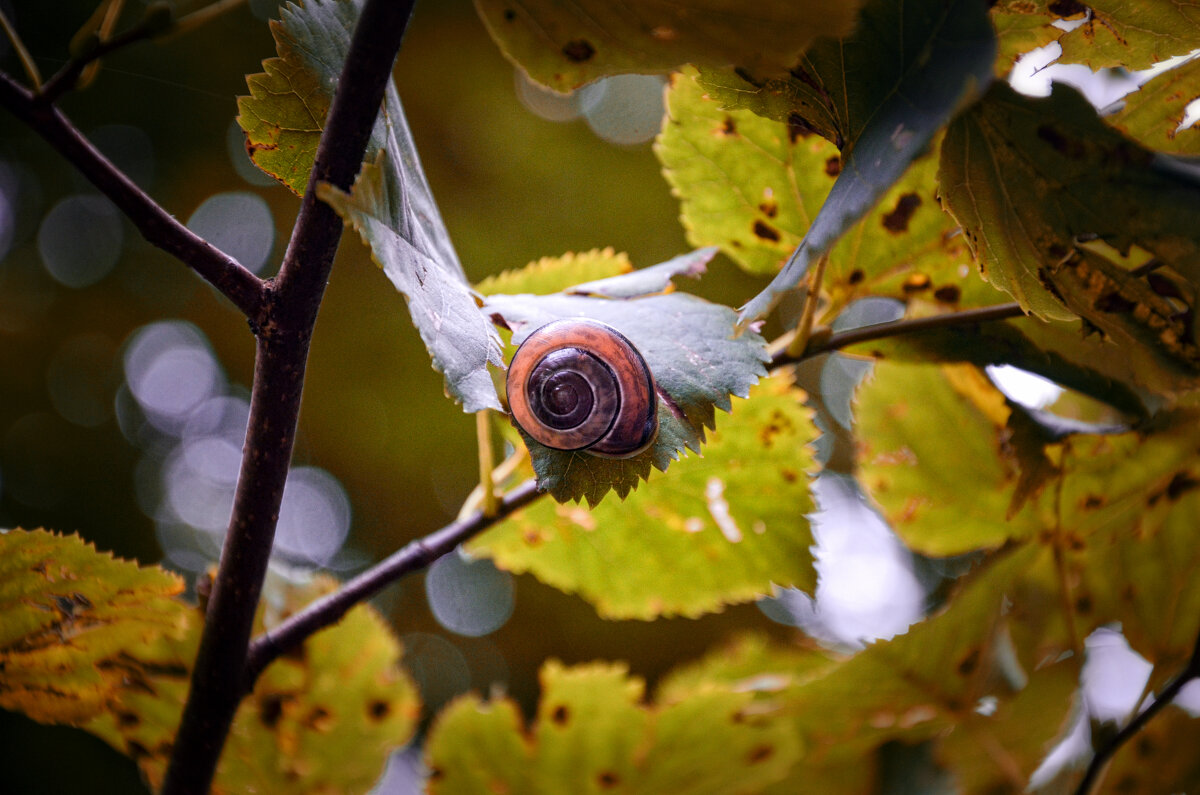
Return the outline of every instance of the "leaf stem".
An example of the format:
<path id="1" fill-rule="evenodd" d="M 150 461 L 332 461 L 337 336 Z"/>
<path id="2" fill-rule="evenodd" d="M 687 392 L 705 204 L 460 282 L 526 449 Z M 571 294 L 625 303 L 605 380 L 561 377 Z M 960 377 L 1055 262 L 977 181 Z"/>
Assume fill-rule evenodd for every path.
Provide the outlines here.
<path id="1" fill-rule="evenodd" d="M 1185 685 L 1194 679 L 1200 678 L 1200 635 L 1198 635 L 1189 662 L 1171 683 L 1167 685 L 1159 696 L 1095 753 L 1074 795 L 1090 795 L 1102 772 L 1117 750 L 1134 736 L 1154 717 L 1176 698 Z"/>
<path id="2" fill-rule="evenodd" d="M 36 64 L 14 27 L 2 8 L 0 8 L 0 25 L 13 47 L 35 91 L 40 91 L 42 86 L 42 79 Z"/>
<path id="3" fill-rule="evenodd" d="M 347 191 L 359 170 L 415 0 L 366 0 L 358 19 L 318 147 L 310 179 L 278 277 L 268 286 L 262 322 L 258 324 L 258 345 L 251 400 L 251 413 L 230 523 L 213 587 L 187 699 L 162 788 L 164 795 L 209 792 L 224 743 L 247 686 L 245 669 L 252 625 L 267 568 L 293 448 L 310 340 L 343 229 L 342 221 L 329 206 L 317 201 L 315 185 L 320 180 Z"/>
<path id="4" fill-rule="evenodd" d="M 796 355 L 803 353 L 810 340 L 817 309 L 820 302 L 821 288 L 828 259 L 828 252 L 819 257 L 814 270 L 809 274 L 807 291 L 796 333 L 787 349 L 789 354 Z"/>
<path id="5" fill-rule="evenodd" d="M 36 96 L 16 83 L 7 75 L 0 72 L 0 104 L 33 129 L 118 207 L 133 223 L 148 242 L 179 259 L 218 290 L 252 321 L 257 319 L 264 305 L 265 289 L 263 282 L 234 259 L 188 229 L 156 202 L 94 147 L 70 121 L 55 106 L 39 104 Z"/>
<path id="6" fill-rule="evenodd" d="M 480 475 L 480 488 L 482 492 L 482 513 L 488 517 L 494 517 L 499 507 L 495 489 L 494 474 L 494 454 L 492 442 L 491 425 L 492 410 L 484 409 L 476 413 L 476 418 Z"/>
<path id="7" fill-rule="evenodd" d="M 797 355 L 788 350 L 780 351 L 773 356 L 770 364 L 772 368 L 796 363 L 823 353 L 831 352 L 859 343 L 938 328 L 984 323 L 1019 317 L 1025 314 L 1019 303 L 1009 303 L 920 318 L 905 319 L 861 327 L 820 338 L 810 339 L 803 352 Z"/>
<path id="8" fill-rule="evenodd" d="M 338 590 L 310 604 L 275 627 L 254 639 L 247 654 L 244 678 L 247 688 L 251 686 L 267 665 L 317 631 L 337 622 L 350 609 L 401 577 L 426 567 L 464 542 L 542 496 L 534 480 L 529 480 L 514 488 L 499 501 L 495 515 L 489 516 L 480 509 L 422 538 L 412 541 L 390 556 L 342 585 Z"/>

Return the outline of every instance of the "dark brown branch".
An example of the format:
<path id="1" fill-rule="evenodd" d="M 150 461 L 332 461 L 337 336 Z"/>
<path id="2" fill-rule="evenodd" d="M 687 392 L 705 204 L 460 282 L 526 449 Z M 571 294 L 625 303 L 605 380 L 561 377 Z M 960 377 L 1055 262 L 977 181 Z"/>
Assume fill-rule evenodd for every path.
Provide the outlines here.
<path id="1" fill-rule="evenodd" d="M 4 74 L 0 74 L 0 104 L 32 128 L 74 166 L 130 219 L 148 242 L 181 260 L 225 296 L 249 318 L 256 319 L 263 307 L 265 292 L 263 282 L 234 259 L 192 232 L 159 205 L 93 146 L 55 106 L 38 104 L 36 97 Z"/>
<path id="2" fill-rule="evenodd" d="M 1134 736 L 1154 717 L 1175 699 L 1183 688 L 1191 681 L 1200 677 L 1200 636 L 1198 636 L 1189 662 L 1176 678 L 1168 685 L 1148 707 L 1138 714 L 1095 753 L 1076 791 L 1076 795 L 1089 795 L 1096 784 L 1103 770 L 1118 749 Z"/>
<path id="3" fill-rule="evenodd" d="M 341 235 L 343 222 L 330 208 L 315 199 L 317 180 L 348 190 L 359 168 L 415 0 L 366 0 L 355 29 L 325 125 L 308 186 L 278 278 L 269 289 L 259 335 L 249 424 L 232 516 L 214 583 L 187 699 L 162 791 L 166 795 L 208 792 L 232 719 L 245 691 L 244 669 L 252 625 L 270 554 L 292 450 L 311 335 Z"/>
<path id="4" fill-rule="evenodd" d="M 541 496 L 534 480 L 521 484 L 503 497 L 495 516 L 488 517 L 481 511 L 476 511 L 422 538 L 412 541 L 390 556 L 347 582 L 336 591 L 310 604 L 252 642 L 247 657 L 245 677 L 249 689 L 267 665 L 317 631 L 335 623 L 351 608 L 407 574 L 425 568 L 463 542 L 475 536 Z"/>
<path id="5" fill-rule="evenodd" d="M 1016 303 L 1008 303 L 993 306 L 926 317 L 900 320 L 861 327 L 822 338 L 814 336 L 801 355 L 795 357 L 782 350 L 772 358 L 771 367 L 793 364 L 821 354 L 836 351 L 854 344 L 933 329 L 984 323 L 1024 316 L 1024 310 Z"/>

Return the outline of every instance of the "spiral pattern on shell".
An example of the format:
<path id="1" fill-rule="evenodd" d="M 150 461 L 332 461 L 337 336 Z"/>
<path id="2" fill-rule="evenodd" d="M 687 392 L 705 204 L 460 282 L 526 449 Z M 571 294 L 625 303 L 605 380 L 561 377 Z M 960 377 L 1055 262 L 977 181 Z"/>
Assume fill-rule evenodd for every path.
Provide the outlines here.
<path id="1" fill-rule="evenodd" d="M 556 320 L 532 332 L 518 349 L 510 365 L 506 382 L 510 410 L 518 426 L 542 445 L 561 450 L 581 450 L 604 457 L 626 458 L 646 450 L 658 431 L 655 379 L 642 356 L 626 337 L 602 322 L 580 319 Z"/>

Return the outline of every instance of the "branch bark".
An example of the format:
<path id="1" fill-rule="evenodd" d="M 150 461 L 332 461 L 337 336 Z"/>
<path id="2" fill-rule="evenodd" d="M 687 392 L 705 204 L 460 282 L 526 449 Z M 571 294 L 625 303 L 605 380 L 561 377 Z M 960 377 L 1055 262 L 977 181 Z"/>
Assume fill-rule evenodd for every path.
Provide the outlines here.
<path id="1" fill-rule="evenodd" d="M 264 283 L 230 256 L 189 230 L 156 202 L 96 149 L 62 112 L 52 105 L 41 103 L 36 95 L 22 87 L 6 74 L 0 73 L 0 104 L 33 129 L 118 207 L 134 224 L 148 242 L 179 259 L 218 290 L 251 320 L 256 321 L 264 306 L 265 296 Z"/>
<path id="2" fill-rule="evenodd" d="M 425 568 L 457 546 L 542 496 L 535 481 L 529 480 L 519 485 L 503 497 L 492 517 L 478 510 L 422 538 L 412 541 L 384 560 L 343 584 L 338 590 L 310 604 L 252 642 L 246 660 L 245 679 L 251 685 L 269 664 L 318 630 L 336 623 L 351 608 L 407 574 Z"/>
<path id="3" fill-rule="evenodd" d="M 231 520 L 214 584 L 188 696 L 163 787 L 164 795 L 208 792 L 236 709 L 249 685 L 244 674 L 251 628 L 269 558 L 293 447 L 310 339 L 342 231 L 342 222 L 332 209 L 316 200 L 315 184 L 320 180 L 346 191 L 357 173 L 415 0 L 367 0 L 361 11 L 318 148 L 315 163 L 279 275 L 269 287 L 260 322 L 250 418 Z"/>

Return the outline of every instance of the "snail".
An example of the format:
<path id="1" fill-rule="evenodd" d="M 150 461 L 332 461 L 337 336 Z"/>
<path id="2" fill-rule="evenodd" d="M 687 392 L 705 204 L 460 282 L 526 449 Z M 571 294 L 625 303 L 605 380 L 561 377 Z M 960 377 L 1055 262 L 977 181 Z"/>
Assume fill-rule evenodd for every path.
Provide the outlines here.
<path id="1" fill-rule="evenodd" d="M 656 387 L 653 376 L 642 355 L 624 335 L 602 322 L 582 319 L 566 319 L 551 322 L 533 331 L 519 347 L 510 364 L 506 382 L 510 410 L 517 425 L 543 446 L 566 451 L 584 451 L 601 457 L 626 458 L 642 452 L 651 444 L 658 430 Z"/>

